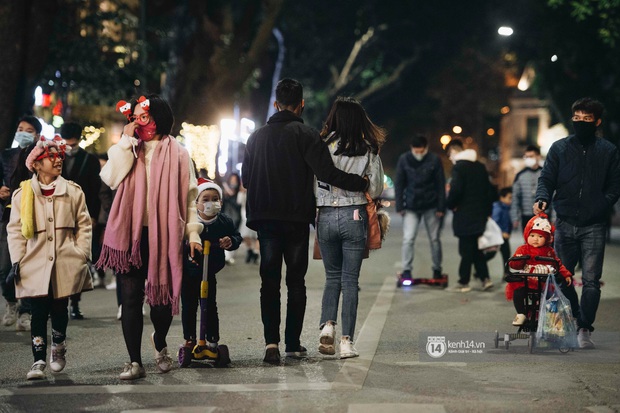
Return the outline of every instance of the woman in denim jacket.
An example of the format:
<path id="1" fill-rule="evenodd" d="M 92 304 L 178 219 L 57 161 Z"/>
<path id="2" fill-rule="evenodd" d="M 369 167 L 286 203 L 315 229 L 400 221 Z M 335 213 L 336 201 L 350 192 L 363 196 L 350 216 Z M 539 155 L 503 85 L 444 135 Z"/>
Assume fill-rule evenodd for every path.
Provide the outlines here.
<path id="1" fill-rule="evenodd" d="M 366 247 L 368 218 L 365 206 L 368 203 L 364 193 L 344 190 L 317 180 L 315 190 L 318 210 L 317 223 L 317 236 L 326 275 L 326 281 L 322 301 L 321 328 L 319 352 L 330 355 L 335 354 L 335 329 L 339 299 L 342 291 L 342 335 L 340 343 L 340 358 L 355 357 L 359 355 L 353 345 L 358 303 L 358 279 Z M 386 138 L 385 130 L 371 122 L 361 104 L 353 98 L 339 97 L 332 106 L 321 135 L 328 146 L 335 166 L 343 171 L 369 177 L 368 194 L 374 199 L 381 195 L 383 188 L 383 167 L 378 153 Z"/>

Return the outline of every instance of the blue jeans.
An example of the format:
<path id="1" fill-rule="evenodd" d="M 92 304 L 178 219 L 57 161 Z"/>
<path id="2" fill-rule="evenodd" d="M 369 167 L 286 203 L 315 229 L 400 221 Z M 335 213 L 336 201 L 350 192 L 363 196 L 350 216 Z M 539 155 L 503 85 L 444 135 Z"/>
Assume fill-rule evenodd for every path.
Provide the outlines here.
<path id="1" fill-rule="evenodd" d="M 571 302 L 573 314 L 577 320 L 579 328 L 586 328 L 593 332 L 593 325 L 600 300 L 600 282 L 603 266 L 607 225 L 603 223 L 582 227 L 577 227 L 558 219 L 556 223 L 556 228 L 554 246 L 557 254 L 565 267 L 573 274 L 577 263 L 581 261 L 583 286 L 580 306 L 577 295 L 573 285 L 562 288 L 563 292 Z"/>
<path id="2" fill-rule="evenodd" d="M 264 328 L 264 336 L 266 344 L 277 344 L 280 340 L 280 291 L 283 259 L 286 264 L 287 308 L 285 335 L 285 342 L 287 351 L 297 351 L 300 346 L 300 336 L 302 331 L 307 297 L 306 296 L 305 276 L 308 266 L 309 230 L 309 223 L 282 221 L 261 221 L 257 232 L 260 245 L 261 260 L 260 265 L 261 287 L 260 293 L 261 315 Z"/>
<path id="3" fill-rule="evenodd" d="M 340 295 L 342 291 L 342 306 L 341 315 L 343 336 L 348 336 L 353 339 L 356 323 L 358 300 L 358 280 L 367 240 L 367 213 L 364 206 L 349 206 L 337 208 L 325 207 L 320 208 L 317 221 L 317 234 L 326 276 L 326 280 L 322 300 L 321 327 L 328 321 L 336 321 Z"/>
<path id="4" fill-rule="evenodd" d="M 431 209 L 421 212 L 406 211 L 403 220 L 403 230 L 402 259 L 403 271 L 412 271 L 413 267 L 414 251 L 414 243 L 423 218 L 431 246 L 432 266 L 432 271 L 441 273 L 442 267 L 442 248 L 440 238 L 441 229 L 442 229 L 443 218 L 437 217 L 435 209 Z"/>

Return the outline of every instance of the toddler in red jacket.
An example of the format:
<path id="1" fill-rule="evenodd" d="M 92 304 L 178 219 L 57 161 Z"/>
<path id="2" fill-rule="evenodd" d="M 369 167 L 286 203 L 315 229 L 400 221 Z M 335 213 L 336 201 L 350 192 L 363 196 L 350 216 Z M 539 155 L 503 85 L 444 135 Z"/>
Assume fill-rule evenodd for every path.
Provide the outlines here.
<path id="1" fill-rule="evenodd" d="M 556 272 L 555 266 L 548 264 L 548 261 L 537 260 L 536 257 L 547 257 L 552 258 L 558 263 L 558 271 L 565 279 L 567 284 L 570 285 L 572 281 L 572 275 L 565 267 L 557 256 L 552 246 L 554 232 L 555 228 L 551 225 L 546 214 L 542 213 L 529 220 L 524 230 L 524 238 L 526 243 L 518 247 L 512 257 L 527 256 L 531 257 L 526 260 L 509 261 L 510 268 L 522 272 L 537 274 L 550 274 Z M 525 314 L 525 302 L 527 296 L 524 282 L 507 282 L 505 293 L 508 300 L 512 299 L 517 313 L 515 318 L 512 323 L 515 327 L 523 325 L 527 318 Z M 528 288 L 535 290 L 538 288 L 538 277 L 528 277 Z"/>

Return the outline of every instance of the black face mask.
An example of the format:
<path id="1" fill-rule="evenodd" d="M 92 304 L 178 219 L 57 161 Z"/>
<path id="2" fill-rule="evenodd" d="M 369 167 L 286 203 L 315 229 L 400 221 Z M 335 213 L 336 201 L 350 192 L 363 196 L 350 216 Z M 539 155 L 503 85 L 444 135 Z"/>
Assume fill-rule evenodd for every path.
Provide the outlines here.
<path id="1" fill-rule="evenodd" d="M 573 126 L 576 136 L 582 145 L 586 145 L 592 143 L 596 138 L 595 134 L 596 130 L 596 123 L 594 122 L 577 121 L 573 121 Z"/>

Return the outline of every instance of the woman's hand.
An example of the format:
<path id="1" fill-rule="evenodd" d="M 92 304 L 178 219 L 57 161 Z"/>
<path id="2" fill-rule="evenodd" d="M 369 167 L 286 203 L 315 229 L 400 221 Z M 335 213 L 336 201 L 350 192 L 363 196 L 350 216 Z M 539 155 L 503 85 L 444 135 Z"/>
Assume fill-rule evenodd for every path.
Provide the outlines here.
<path id="1" fill-rule="evenodd" d="M 572 277 L 569 277 L 565 278 L 566 285 L 569 286 L 572 284 Z"/>
<path id="2" fill-rule="evenodd" d="M 190 253 L 190 257 L 193 259 L 195 256 L 195 252 L 197 251 L 201 253 L 203 249 L 201 244 L 199 243 L 191 242 L 189 243 Z"/>
<path id="3" fill-rule="evenodd" d="M 125 125 L 123 130 L 123 134 L 130 136 L 130 137 L 134 137 L 135 133 L 135 129 L 136 129 L 138 125 L 137 124 L 135 121 L 131 121 L 133 122 L 130 122 Z"/>

